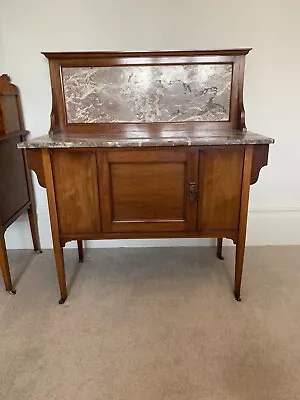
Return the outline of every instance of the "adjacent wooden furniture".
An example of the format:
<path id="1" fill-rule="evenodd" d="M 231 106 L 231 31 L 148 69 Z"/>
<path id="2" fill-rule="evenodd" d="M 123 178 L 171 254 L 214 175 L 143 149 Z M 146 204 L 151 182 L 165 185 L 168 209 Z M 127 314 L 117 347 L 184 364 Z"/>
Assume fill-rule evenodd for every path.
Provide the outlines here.
<path id="1" fill-rule="evenodd" d="M 18 88 L 10 82 L 10 78 L 5 74 L 0 77 L 0 264 L 6 290 L 13 294 L 16 293 L 12 284 L 5 244 L 4 234 L 7 228 L 23 213 L 27 210 L 29 219 L 34 249 L 36 252 L 41 252 L 38 232 L 36 211 L 30 172 L 27 167 L 26 153 L 17 149 L 17 143 L 24 141 L 28 133 L 25 129 L 23 119 Z"/>
<path id="2" fill-rule="evenodd" d="M 83 260 L 82 239 L 203 237 L 217 238 L 217 255 L 222 260 L 222 239 L 230 237 L 236 245 L 236 258 L 234 294 L 239 301 L 245 245 L 248 204 L 250 185 L 257 181 L 260 169 L 267 164 L 269 145 L 274 139 L 246 132 L 243 93 L 245 55 L 250 49 L 234 50 L 180 52 L 74 53 L 44 53 L 49 60 L 53 102 L 49 135 L 18 145 L 26 151 L 30 168 L 36 172 L 40 184 L 47 189 L 54 249 L 62 303 L 67 299 L 67 292 L 63 256 L 63 248 L 66 242 L 74 240 L 78 241 L 79 257 Z"/>

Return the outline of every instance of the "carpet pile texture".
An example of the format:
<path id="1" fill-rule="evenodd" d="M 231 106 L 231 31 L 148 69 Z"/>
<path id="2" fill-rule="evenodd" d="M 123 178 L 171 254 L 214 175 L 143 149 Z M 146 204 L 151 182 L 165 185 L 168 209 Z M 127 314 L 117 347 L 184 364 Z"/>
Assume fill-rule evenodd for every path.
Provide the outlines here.
<path id="1" fill-rule="evenodd" d="M 76 250 L 65 250 L 65 264 L 70 294 L 66 303 L 60 306 L 53 251 L 47 250 L 39 256 L 29 251 L 9 251 L 9 257 L 13 279 L 16 283 L 17 295 L 13 296 L 6 293 L 0 280 L 0 400 L 293 400 L 300 399 L 300 247 L 247 247 L 241 303 L 236 302 L 232 294 L 234 251 L 232 247 L 224 248 L 225 261 L 217 260 L 214 247 L 183 248 L 88 249 L 83 264 L 78 263 Z"/>

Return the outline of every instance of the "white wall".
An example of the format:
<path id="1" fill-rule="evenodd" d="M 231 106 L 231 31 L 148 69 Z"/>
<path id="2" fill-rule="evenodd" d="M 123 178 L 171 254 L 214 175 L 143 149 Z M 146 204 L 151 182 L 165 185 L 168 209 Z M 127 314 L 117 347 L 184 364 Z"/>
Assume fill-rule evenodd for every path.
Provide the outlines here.
<path id="1" fill-rule="evenodd" d="M 48 0 L 0 0 L 0 72 L 9 73 L 21 90 L 26 126 L 32 133 L 32 138 L 48 132 L 51 105 L 49 76 L 47 61 L 40 53 L 44 51 L 199 49 L 211 49 L 241 47 L 254 47 L 246 62 L 245 91 L 246 118 L 248 129 L 274 137 L 277 143 L 270 148 L 269 166 L 263 169 L 258 183 L 252 187 L 250 206 L 248 244 L 300 244 L 300 159 L 298 154 L 300 147 L 299 101 L 300 85 L 299 73 L 300 57 L 299 47 L 300 33 L 300 2 L 296 0 L 247 0 L 213 0 L 209 1 L 191 0 L 153 0 L 149 1 L 133 0 Z M 26 220 L 23 218 L 7 231 L 7 243 L 9 248 L 26 248 L 31 246 Z M 50 247 L 51 243 L 45 191 L 36 185 L 40 227 L 43 247 Z M 199 244 L 199 240 L 189 241 L 175 240 L 167 244 Z M 109 243 L 97 241 L 97 246 L 116 245 L 127 245 L 118 241 Z M 152 245 L 151 240 L 141 244 Z M 166 244 L 155 240 L 154 244 Z M 134 241 L 127 244 L 137 245 Z"/>

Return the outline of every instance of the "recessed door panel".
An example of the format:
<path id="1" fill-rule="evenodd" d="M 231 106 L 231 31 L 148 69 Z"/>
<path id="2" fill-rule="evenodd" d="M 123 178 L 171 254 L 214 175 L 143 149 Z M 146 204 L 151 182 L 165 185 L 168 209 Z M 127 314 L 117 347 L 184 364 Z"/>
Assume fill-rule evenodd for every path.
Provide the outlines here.
<path id="1" fill-rule="evenodd" d="M 196 227 L 196 205 L 190 202 L 188 196 L 189 181 L 197 179 L 194 175 L 197 171 L 197 152 L 190 152 L 183 150 L 140 150 L 136 151 L 119 151 L 98 153 L 99 176 L 101 196 L 101 206 L 104 230 L 118 232 L 151 231 L 182 231 Z"/>

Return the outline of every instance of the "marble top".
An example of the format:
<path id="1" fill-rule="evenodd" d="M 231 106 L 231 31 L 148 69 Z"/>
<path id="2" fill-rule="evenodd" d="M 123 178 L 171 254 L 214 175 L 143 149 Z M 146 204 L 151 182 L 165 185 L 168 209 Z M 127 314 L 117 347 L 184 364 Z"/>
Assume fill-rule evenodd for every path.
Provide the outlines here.
<path id="1" fill-rule="evenodd" d="M 140 132 L 104 133 L 92 133 L 86 134 L 82 133 L 59 133 L 51 135 L 46 135 L 24 142 L 18 144 L 18 148 L 120 148 L 133 147 L 192 146 L 225 145 L 242 145 L 251 144 L 253 145 L 274 143 L 274 139 L 253 133 L 234 130 L 205 130 L 196 132 L 187 130 L 181 131 L 168 131 L 152 132 L 145 130 L 144 132 Z"/>

